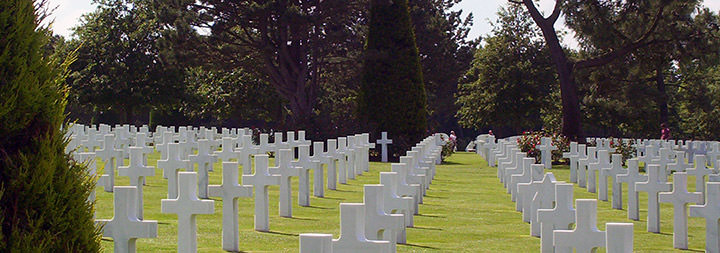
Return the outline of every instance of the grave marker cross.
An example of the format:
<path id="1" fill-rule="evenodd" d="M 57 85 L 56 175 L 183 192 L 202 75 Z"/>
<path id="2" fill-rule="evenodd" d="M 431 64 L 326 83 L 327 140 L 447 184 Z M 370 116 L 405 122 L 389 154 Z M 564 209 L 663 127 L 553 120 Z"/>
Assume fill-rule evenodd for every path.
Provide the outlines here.
<path id="1" fill-rule="evenodd" d="M 573 247 L 578 252 L 593 252 L 593 249 L 605 246 L 606 232 L 598 229 L 596 224 L 597 216 L 597 200 L 591 199 L 576 199 L 576 228 L 573 230 L 555 230 L 553 239 L 556 252 L 572 252 Z"/>
<path id="2" fill-rule="evenodd" d="M 648 207 L 647 228 L 648 232 L 659 233 L 660 231 L 660 210 L 658 200 L 658 194 L 661 192 L 669 192 L 673 186 L 663 180 L 664 172 L 659 165 L 648 165 L 648 180 L 645 182 L 640 182 L 636 183 L 636 191 L 643 191 L 648 193 Z"/>
<path id="3" fill-rule="evenodd" d="M 675 172 L 673 178 L 673 188 L 672 192 L 659 193 L 659 201 L 673 204 L 674 219 L 673 232 L 673 247 L 679 249 L 688 249 L 688 225 L 687 227 L 688 212 L 687 207 L 689 203 L 701 203 L 703 197 L 702 193 L 696 192 L 688 193 L 687 186 L 687 173 L 679 172 Z"/>
<path id="4" fill-rule="evenodd" d="M 197 252 L 197 234 L 196 215 L 201 214 L 214 214 L 214 200 L 200 200 L 197 196 L 197 173 L 193 172 L 180 172 L 178 176 L 178 184 L 179 190 L 177 199 L 161 199 L 161 213 L 173 213 L 178 215 L 178 242 L 177 246 L 178 252 Z"/>
<path id="5" fill-rule="evenodd" d="M 257 231 L 262 231 L 266 232 L 269 231 L 269 204 L 268 187 L 271 185 L 280 185 L 281 175 L 273 175 L 268 172 L 269 162 L 269 156 L 265 154 L 264 155 L 255 155 L 255 174 L 251 175 L 243 175 L 243 184 L 253 186 L 255 190 L 255 213 L 254 217 L 255 229 Z"/>
<path id="6" fill-rule="evenodd" d="M 137 238 L 153 238 L 157 237 L 157 221 L 139 219 L 136 214 L 137 206 L 137 189 L 133 186 L 116 186 L 114 189 L 114 214 L 113 218 L 109 220 L 105 219 L 98 219 L 95 223 L 102 226 L 103 236 L 113 238 L 114 244 L 114 252 L 119 253 L 132 252 L 136 252 L 136 247 L 135 243 Z"/>
<path id="7" fill-rule="evenodd" d="M 705 202 L 703 205 L 690 205 L 690 216 L 695 217 L 701 217 L 706 219 L 706 252 L 720 252 L 719 223 L 720 225 L 720 183 L 716 182 L 709 182 L 707 185 L 707 190 Z"/>
<path id="8" fill-rule="evenodd" d="M 238 197 L 252 197 L 252 187 L 250 186 L 239 185 L 238 180 L 238 162 L 222 162 L 223 170 L 222 185 L 209 185 L 209 195 L 212 197 L 218 197 L 222 198 L 223 204 L 222 231 L 223 237 L 222 242 L 223 246 L 223 250 L 234 252 L 240 251 L 239 250 L 238 207 Z"/>
<path id="9" fill-rule="evenodd" d="M 375 143 L 381 145 L 381 161 L 384 162 L 388 162 L 388 154 L 387 145 L 393 143 L 392 140 L 387 138 L 387 132 L 382 132 L 381 135 L 381 139 L 378 139 Z"/>
<path id="10" fill-rule="evenodd" d="M 129 147 L 130 153 L 129 162 L 129 166 L 123 166 L 118 168 L 119 176 L 126 176 L 130 178 L 130 186 L 137 186 L 137 210 L 136 214 L 139 219 L 143 219 L 143 179 L 146 177 L 155 175 L 154 167 L 144 165 L 143 152 L 142 148 L 138 147 Z"/>

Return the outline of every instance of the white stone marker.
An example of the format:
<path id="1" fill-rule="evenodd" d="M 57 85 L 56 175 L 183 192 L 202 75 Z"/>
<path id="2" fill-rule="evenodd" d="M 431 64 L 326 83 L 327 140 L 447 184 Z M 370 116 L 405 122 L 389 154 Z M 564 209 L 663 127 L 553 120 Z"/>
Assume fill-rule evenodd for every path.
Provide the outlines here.
<path id="1" fill-rule="evenodd" d="M 331 234 L 304 233 L 299 235 L 299 253 L 332 253 L 332 243 L 333 239 Z"/>
<path id="2" fill-rule="evenodd" d="M 236 142 L 233 138 L 227 137 L 223 137 L 221 141 L 222 141 L 221 147 L 222 147 L 221 151 L 215 151 L 213 152 L 217 158 L 222 160 L 224 162 L 228 162 L 232 159 L 236 159 L 237 158 L 237 154 L 234 150 L 235 142 Z"/>
<path id="3" fill-rule="evenodd" d="M 423 194 L 422 193 L 424 189 L 422 185 L 409 182 L 407 176 L 407 164 L 401 163 L 392 163 L 391 166 L 391 172 L 397 172 L 399 176 L 399 180 L 397 188 L 398 195 L 407 196 L 412 196 L 415 202 L 414 205 L 414 214 L 418 214 L 419 203 L 422 203 Z"/>
<path id="4" fill-rule="evenodd" d="M 309 194 L 310 196 L 309 177 L 309 170 L 316 170 L 319 165 L 317 162 L 311 162 L 309 154 L 309 145 L 300 145 L 298 148 L 298 161 L 294 161 L 290 165 L 300 169 L 298 184 L 298 204 L 301 206 L 310 206 L 310 201 Z"/>
<path id="5" fill-rule="evenodd" d="M 686 170 L 687 169 L 692 168 L 692 165 L 686 162 L 685 156 L 685 152 L 683 151 L 676 151 L 676 161 L 673 163 L 668 164 L 668 173 L 675 172 L 685 172 Z"/>
<path id="6" fill-rule="evenodd" d="M 197 194 L 197 173 L 193 172 L 180 172 L 178 176 L 178 185 L 179 189 L 178 198 L 174 199 L 161 199 L 161 213 L 173 213 L 178 215 L 178 248 L 178 252 L 197 252 L 197 234 L 196 215 L 201 214 L 214 214 L 214 200 L 199 200 Z"/>
<path id="7" fill-rule="evenodd" d="M 356 147 L 356 136 L 347 136 L 347 149 L 346 153 L 347 157 L 347 176 L 349 180 L 354 180 L 356 175 L 362 175 L 362 170 L 357 166 L 358 154 L 357 156 L 358 151 L 358 147 Z"/>
<path id="8" fill-rule="evenodd" d="M 661 192 L 667 192 L 672 190 L 672 184 L 663 181 L 664 173 L 659 165 L 648 165 L 648 181 L 636 183 L 636 191 L 643 191 L 648 193 L 648 203 L 647 232 L 660 233 L 660 207 L 658 201 L 658 194 Z"/>
<path id="9" fill-rule="evenodd" d="M 641 182 L 647 181 L 647 175 L 639 174 L 639 161 L 636 157 L 631 159 L 627 160 L 628 169 L 627 170 L 627 174 L 621 174 L 616 176 L 616 181 L 619 183 L 628 183 L 628 192 L 627 190 L 628 198 L 628 218 L 632 220 L 639 220 L 639 216 L 638 193 L 636 190 L 636 183 Z"/>
<path id="10" fill-rule="evenodd" d="M 517 201 L 518 194 L 517 185 L 521 183 L 531 183 L 534 179 L 532 176 L 533 171 L 531 165 L 535 163 L 535 158 L 524 157 L 520 165 L 523 171 L 522 175 L 514 175 L 511 177 L 509 187 L 511 195 L 511 201 L 516 202 L 516 210 L 521 212 L 522 208 L 522 201 Z"/>
<path id="11" fill-rule="evenodd" d="M 532 176 L 532 181 L 528 183 L 522 183 L 517 186 L 518 190 L 518 194 L 517 202 L 521 202 L 521 211 L 523 212 L 522 216 L 523 222 L 530 222 L 531 220 L 530 213 L 531 203 L 534 196 L 537 191 L 540 184 L 544 176 L 543 172 L 545 167 L 541 164 L 531 164 L 531 170 L 533 171 Z"/>
<path id="12" fill-rule="evenodd" d="M 223 246 L 223 250 L 234 252 L 239 252 L 238 207 L 238 197 L 252 197 L 252 187 L 250 186 L 239 185 L 238 180 L 238 162 L 222 162 L 223 170 L 222 185 L 209 185 L 208 188 L 210 197 L 222 197 L 223 204 L 222 231 L 223 237 L 222 242 Z"/>
<path id="13" fill-rule="evenodd" d="M 580 157 L 580 155 L 578 151 L 578 143 L 576 142 L 571 142 L 570 145 L 570 151 L 568 152 L 564 152 L 563 154 L 563 158 L 568 158 L 570 161 L 570 177 L 569 182 L 573 183 L 577 182 L 577 162 Z"/>
<path id="14" fill-rule="evenodd" d="M 705 176 L 713 174 L 713 170 L 706 166 L 706 157 L 703 155 L 697 155 L 695 158 L 695 168 L 690 168 L 686 170 L 687 174 L 695 177 L 696 181 L 696 192 L 705 193 Z M 697 204 L 703 204 L 702 202 Z"/>
<path id="15" fill-rule="evenodd" d="M 387 138 L 387 132 L 382 132 L 381 135 L 381 139 L 378 139 L 375 143 L 381 145 L 381 161 L 384 162 L 388 162 L 388 154 L 387 145 L 392 144 L 392 140 Z"/>
<path id="16" fill-rule="evenodd" d="M 198 172 L 199 180 L 197 181 L 199 190 L 199 198 L 208 198 L 208 194 L 207 189 L 209 183 L 208 174 L 209 171 L 212 171 L 213 164 L 218 160 L 216 155 L 210 153 L 211 144 L 209 140 L 205 139 L 199 139 L 198 142 L 198 153 L 194 155 L 189 155 L 190 160 L 194 163 L 198 164 Z"/>
<path id="17" fill-rule="evenodd" d="M 104 163 L 104 174 L 103 187 L 106 192 L 112 192 L 114 188 L 115 169 L 120 165 L 122 165 L 122 152 L 114 148 L 115 144 L 114 143 L 115 139 L 114 135 L 109 134 L 104 135 L 103 148 L 97 151 L 96 150 L 96 155 L 102 159 Z"/>
<path id="18" fill-rule="evenodd" d="M 143 157 L 142 148 L 138 147 L 129 147 L 130 153 L 129 162 L 129 166 L 123 166 L 118 168 L 119 176 L 126 176 L 130 178 L 130 186 L 137 186 L 137 202 L 137 210 L 136 214 L 139 219 L 143 219 L 143 179 L 146 177 L 155 175 L 154 167 L 150 166 L 145 166 Z"/>
<path id="19" fill-rule="evenodd" d="M 75 153 L 77 156 L 78 163 L 84 164 L 87 168 L 87 173 L 88 173 L 90 177 L 92 177 L 96 176 L 97 172 L 97 166 L 96 157 L 95 153 L 91 152 L 78 152 L 80 153 Z M 91 203 L 95 201 L 96 193 L 95 195 L 95 190 L 93 187 L 93 189 L 88 197 L 88 202 L 90 202 Z"/>
<path id="20" fill-rule="evenodd" d="M 279 215 L 282 217 L 292 217 L 292 196 L 291 177 L 299 177 L 302 169 L 297 167 L 291 166 L 291 160 L 294 156 L 291 149 L 280 149 L 275 161 L 276 161 L 277 167 L 268 168 L 270 173 L 280 175 L 279 200 Z"/>
<path id="21" fill-rule="evenodd" d="M 597 162 L 597 158 L 596 147 L 587 147 L 585 152 L 587 152 L 585 157 L 578 160 L 578 186 L 582 188 L 588 188 L 587 184 L 588 178 L 587 180 L 588 165 L 592 164 Z"/>
<path id="22" fill-rule="evenodd" d="M 633 223 L 606 223 L 606 253 L 633 253 L 633 247 L 634 235 L 633 231 L 634 225 Z"/>
<path id="23" fill-rule="evenodd" d="M 119 253 L 132 252 L 136 252 L 136 242 L 137 238 L 157 238 L 157 221 L 151 220 L 142 220 L 138 218 L 136 214 L 137 208 L 137 199 L 138 194 L 135 186 L 116 186 L 114 189 L 114 214 L 113 218 L 109 220 L 105 219 L 100 219 L 96 220 L 96 224 L 102 226 L 103 236 L 113 238 L 114 246 L 114 252 Z"/>
<path id="24" fill-rule="evenodd" d="M 673 178 L 673 188 L 672 192 L 659 193 L 659 202 L 672 203 L 674 208 L 673 243 L 674 248 L 681 249 L 688 249 L 688 229 L 687 224 L 688 214 L 687 207 L 689 203 L 701 203 L 703 197 L 702 193 L 696 192 L 688 192 L 687 187 L 687 173 L 681 172 L 675 172 Z"/>
<path id="25" fill-rule="evenodd" d="M 336 151 L 336 158 L 338 161 L 338 179 L 339 183 L 343 184 L 347 184 L 348 175 L 347 162 L 348 154 L 347 145 L 347 141 L 346 137 L 339 137 L 337 140 L 338 147 Z"/>
<path id="26" fill-rule="evenodd" d="M 594 248 L 603 247 L 606 245 L 606 232 L 598 229 L 596 224 L 597 216 L 597 200 L 593 199 L 576 199 L 576 228 L 573 230 L 555 230 L 553 239 L 556 252 L 561 253 L 572 252 L 573 247 L 578 252 L 594 252 Z"/>
<path id="27" fill-rule="evenodd" d="M 690 205 L 690 217 L 700 217 L 705 218 L 706 224 L 706 252 L 720 252 L 720 234 L 718 233 L 720 221 L 720 183 L 716 182 L 709 182 L 707 185 L 707 189 L 705 203 L 702 205 Z"/>
<path id="28" fill-rule="evenodd" d="M 575 210 L 573 207 L 573 184 L 556 183 L 555 186 L 555 205 L 553 209 L 539 209 L 537 214 L 539 223 L 541 224 L 541 252 L 546 253 L 554 253 L 553 240 L 553 230 L 566 230 L 570 229 L 570 225 L 574 223 L 575 219 Z"/>
<path id="29" fill-rule="evenodd" d="M 552 139 L 548 137 L 544 137 L 542 138 L 541 139 L 541 144 L 536 146 L 537 149 L 541 151 L 541 162 L 544 166 L 545 169 L 551 169 L 552 167 L 552 151 L 557 150 L 557 147 L 552 145 Z"/>
<path id="30" fill-rule="evenodd" d="M 612 158 L 611 167 L 600 171 L 600 183 L 601 193 L 605 191 L 606 198 L 607 200 L 608 182 L 607 183 L 608 178 L 612 180 L 612 208 L 620 210 L 622 209 L 622 185 L 617 179 L 617 175 L 620 175 L 628 173 L 626 169 L 622 167 L 622 160 L 623 158 L 621 154 L 612 154 Z"/>
<path id="31" fill-rule="evenodd" d="M 405 222 L 404 223 L 406 227 L 413 227 L 413 217 L 415 204 L 414 197 L 405 197 L 399 196 L 397 189 L 398 188 L 399 176 L 396 172 L 380 172 L 380 183 L 385 186 L 383 190 L 384 208 L 386 213 L 400 213 L 404 215 Z"/>
<path id="32" fill-rule="evenodd" d="M 310 157 L 312 161 L 317 163 L 317 166 L 313 174 L 313 195 L 316 197 L 324 197 L 324 182 L 325 178 L 324 174 L 324 168 L 323 164 L 327 164 L 328 160 L 324 156 L 324 142 L 313 142 L 313 156 Z"/>
<path id="33" fill-rule="evenodd" d="M 336 154 L 337 146 L 337 140 L 333 139 L 329 139 L 327 142 L 327 146 L 328 151 L 324 155 L 324 161 L 327 165 L 327 185 L 328 189 L 335 190 L 337 189 L 337 152 Z"/>
<path id="34" fill-rule="evenodd" d="M 597 161 L 588 165 L 587 174 L 587 191 L 593 193 L 597 192 L 597 176 L 596 172 L 599 172 L 603 169 L 611 169 L 610 157 L 607 150 L 598 150 L 597 153 Z M 606 201 L 607 199 L 607 181 L 605 184 L 605 192 L 598 193 L 598 199 Z"/>
<path id="35" fill-rule="evenodd" d="M 504 186 L 506 187 L 506 191 L 507 193 L 511 193 L 510 187 L 511 183 L 511 179 L 513 175 L 521 175 L 523 172 L 523 166 L 522 161 L 526 156 L 527 155 L 523 152 L 516 152 L 513 159 L 511 163 L 511 165 L 505 167 L 503 172 L 504 178 Z"/>
<path id="36" fill-rule="evenodd" d="M 189 160 L 183 160 L 180 158 L 181 152 L 180 148 L 180 144 L 176 143 L 167 143 L 167 158 L 163 160 L 157 160 L 157 166 L 163 169 L 163 173 L 168 180 L 168 191 L 167 198 L 172 199 L 177 198 L 178 187 L 177 186 L 178 181 L 177 178 L 177 174 L 180 169 L 190 169 L 192 165 Z"/>
<path id="37" fill-rule="evenodd" d="M 271 185 L 280 185 L 281 175 L 273 175 L 268 172 L 269 162 L 269 155 L 255 155 L 255 174 L 251 175 L 243 175 L 243 184 L 253 186 L 255 190 L 255 214 L 254 216 L 255 230 L 265 232 L 269 231 L 269 204 L 268 187 Z"/>
<path id="38" fill-rule="evenodd" d="M 351 253 L 361 253 L 363 252 L 374 253 L 395 252 L 395 245 L 387 241 L 382 241 L 368 240 L 365 235 L 365 230 L 364 226 L 366 221 L 364 219 L 365 208 L 364 204 L 358 203 L 340 203 L 340 237 L 337 239 L 333 239 L 333 253 L 342 253 L 346 252 Z"/>
<path id="39" fill-rule="evenodd" d="M 161 153 L 161 160 L 167 159 L 168 151 L 168 144 L 173 143 L 173 137 L 174 133 L 172 132 L 163 132 L 162 135 L 162 142 L 155 145 L 156 150 Z M 164 174 L 162 178 L 167 178 Z"/>
<path id="40" fill-rule="evenodd" d="M 381 184 L 379 185 L 366 185 L 364 187 L 365 223 L 365 234 L 368 239 L 375 240 L 383 240 L 388 241 L 393 244 L 398 243 L 406 243 L 405 227 L 403 214 L 394 214 L 385 212 L 383 191 L 385 186 Z"/>
<path id="41" fill-rule="evenodd" d="M 542 181 L 537 185 L 537 191 L 529 203 L 524 203 L 523 205 L 530 204 L 530 209 L 529 209 L 531 228 L 530 232 L 531 236 L 540 237 L 541 233 L 541 227 L 539 222 L 537 218 L 537 210 L 541 209 L 545 209 L 552 208 L 555 200 L 555 186 L 557 182 L 553 174 L 554 173 L 546 173 Z"/>

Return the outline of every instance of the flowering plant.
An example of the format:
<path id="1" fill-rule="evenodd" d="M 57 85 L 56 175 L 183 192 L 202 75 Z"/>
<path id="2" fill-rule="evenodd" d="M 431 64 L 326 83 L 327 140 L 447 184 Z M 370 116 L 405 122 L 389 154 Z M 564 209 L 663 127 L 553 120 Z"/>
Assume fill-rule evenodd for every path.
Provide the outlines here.
<path id="1" fill-rule="evenodd" d="M 552 139 L 551 144 L 557 147 L 557 150 L 552 151 L 552 160 L 556 162 L 562 160 L 562 153 L 569 151 L 569 139 L 561 134 L 557 133 L 550 133 L 542 130 L 540 131 L 525 131 L 521 137 L 517 141 L 518 145 L 522 152 L 527 152 L 528 157 L 532 157 L 539 161 L 541 153 L 536 147 L 536 146 L 541 144 L 541 137 L 549 137 Z"/>

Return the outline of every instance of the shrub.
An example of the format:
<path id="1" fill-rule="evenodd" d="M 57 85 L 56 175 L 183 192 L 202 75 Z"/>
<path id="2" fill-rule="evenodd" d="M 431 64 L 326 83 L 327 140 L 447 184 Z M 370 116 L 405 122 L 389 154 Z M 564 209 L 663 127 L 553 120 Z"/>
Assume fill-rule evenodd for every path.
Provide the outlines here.
<path id="1" fill-rule="evenodd" d="M 64 150 L 67 143 L 63 130 L 66 88 L 62 86 L 69 60 L 58 63 L 55 57 L 43 56 L 43 48 L 47 41 L 49 30 L 39 26 L 46 14 L 43 8 L 44 1 L 38 2 L 31 0 L 6 0 L 0 2 L 0 53 L 0 133 L 0 252 L 96 252 L 100 250 L 100 232 L 94 225 L 92 204 L 86 201 L 94 186 L 94 180 L 87 175 L 85 166 L 73 162 Z"/>
<path id="2" fill-rule="evenodd" d="M 541 144 L 541 137 L 549 137 L 552 139 L 551 143 L 558 148 L 552 152 L 552 160 L 555 162 L 559 162 L 563 161 L 562 152 L 569 152 L 569 139 L 561 134 L 557 133 L 551 134 L 545 131 L 526 131 L 518 140 L 518 145 L 522 152 L 527 153 L 528 157 L 532 157 L 536 159 L 536 161 L 540 161 L 541 152 L 535 147 Z"/>
<path id="3" fill-rule="evenodd" d="M 636 148 L 633 145 L 635 140 L 631 140 L 626 143 L 622 139 L 611 137 L 609 137 L 610 145 L 613 148 L 615 148 L 615 152 L 612 154 L 621 154 L 623 160 L 622 164 L 625 165 L 627 160 L 633 157 L 636 152 Z M 597 144 L 595 139 L 593 139 L 586 145 L 595 147 Z"/>

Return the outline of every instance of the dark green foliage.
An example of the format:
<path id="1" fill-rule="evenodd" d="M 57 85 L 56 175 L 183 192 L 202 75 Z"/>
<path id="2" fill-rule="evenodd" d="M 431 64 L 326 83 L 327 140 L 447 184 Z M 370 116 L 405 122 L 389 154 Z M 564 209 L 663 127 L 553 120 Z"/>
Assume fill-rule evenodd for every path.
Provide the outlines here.
<path id="1" fill-rule="evenodd" d="M 386 131 L 394 138 L 393 150 L 395 154 L 401 153 L 422 139 L 427 126 L 427 100 L 419 58 L 418 51 L 408 9 L 407 0 L 372 0 L 370 10 L 370 22 L 358 103 L 358 108 L 360 119 L 367 124 L 368 130 L 376 136 L 382 131 Z"/>
<path id="2" fill-rule="evenodd" d="M 96 252 L 100 250 L 100 233 L 94 226 L 92 205 L 86 201 L 94 186 L 94 179 L 88 177 L 84 166 L 72 162 L 64 152 L 65 142 L 63 127 L 66 88 L 62 85 L 67 64 L 59 63 L 44 56 L 44 47 L 48 39 L 48 30 L 38 26 L 45 14 L 44 3 L 27 0 L 9 0 L 0 2 L 0 68 L 0 156 L 0 252 Z"/>
<path id="3" fill-rule="evenodd" d="M 457 103 L 460 107 L 457 116 L 461 125 L 478 129 L 492 129 L 497 136 L 515 135 L 531 129 L 539 130 L 543 125 L 542 117 L 548 111 L 552 112 L 557 101 L 549 98 L 558 84 L 549 55 L 537 29 L 521 7 L 512 5 L 505 9 L 501 9 L 492 36 L 485 38 L 486 45 L 477 51 L 471 67 L 461 82 L 457 96 Z"/>

